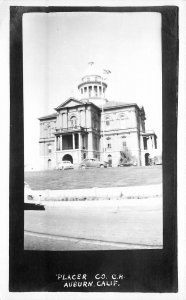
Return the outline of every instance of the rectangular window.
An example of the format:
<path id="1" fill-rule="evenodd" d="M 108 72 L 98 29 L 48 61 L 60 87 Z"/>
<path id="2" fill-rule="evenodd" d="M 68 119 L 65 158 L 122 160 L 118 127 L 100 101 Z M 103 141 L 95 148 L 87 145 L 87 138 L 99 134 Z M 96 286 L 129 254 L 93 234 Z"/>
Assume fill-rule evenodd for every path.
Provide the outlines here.
<path id="1" fill-rule="evenodd" d="M 144 146 L 144 150 L 147 150 L 147 138 L 145 137 L 143 138 Z"/>
<path id="2" fill-rule="evenodd" d="M 107 148 L 112 148 L 111 145 L 111 143 L 108 143 L 107 146 Z"/>

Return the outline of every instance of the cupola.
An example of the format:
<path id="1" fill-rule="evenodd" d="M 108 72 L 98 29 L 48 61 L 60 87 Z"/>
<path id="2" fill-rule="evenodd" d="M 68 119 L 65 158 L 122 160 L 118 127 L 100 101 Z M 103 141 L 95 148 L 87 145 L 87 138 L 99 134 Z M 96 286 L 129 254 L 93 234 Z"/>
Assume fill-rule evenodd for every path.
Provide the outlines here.
<path id="1" fill-rule="evenodd" d="M 89 66 L 82 76 L 81 82 L 78 86 L 78 89 L 80 93 L 81 99 L 86 99 L 91 102 L 92 102 L 97 105 L 99 105 L 103 102 L 107 102 L 106 98 L 105 97 L 105 93 L 107 88 L 107 84 L 106 84 L 101 71 L 92 63 L 93 64 L 89 64 Z"/>

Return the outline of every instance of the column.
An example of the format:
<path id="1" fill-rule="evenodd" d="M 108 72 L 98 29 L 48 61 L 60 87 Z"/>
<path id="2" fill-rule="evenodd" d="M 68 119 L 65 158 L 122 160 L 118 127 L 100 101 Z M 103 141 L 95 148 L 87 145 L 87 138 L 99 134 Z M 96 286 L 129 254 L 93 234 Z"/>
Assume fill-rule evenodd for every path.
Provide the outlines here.
<path id="1" fill-rule="evenodd" d="M 93 137 L 92 132 L 89 132 L 88 137 L 88 149 L 89 151 L 93 151 Z"/>
<path id="2" fill-rule="evenodd" d="M 62 134 L 60 137 L 60 150 L 64 149 L 62 147 Z"/>
<path id="3" fill-rule="evenodd" d="M 81 111 L 79 109 L 78 114 L 78 126 L 81 126 L 82 124 L 81 115 Z"/>
<path id="4" fill-rule="evenodd" d="M 60 115 L 60 128 L 63 128 L 63 116 L 61 112 Z"/>
<path id="5" fill-rule="evenodd" d="M 150 139 L 150 135 L 147 139 L 147 149 L 149 152 L 151 148 Z"/>
<path id="6" fill-rule="evenodd" d="M 59 150 L 59 138 L 60 137 L 56 136 L 56 150 Z"/>
<path id="7" fill-rule="evenodd" d="M 75 149 L 75 134 L 73 132 L 72 137 L 72 143 L 73 141 L 72 145 L 73 143 L 73 149 Z"/>
<path id="8" fill-rule="evenodd" d="M 55 135 L 55 151 L 57 151 L 57 137 Z"/>
<path id="9" fill-rule="evenodd" d="M 56 127 L 59 128 L 59 112 L 57 115 L 56 123 Z"/>
<path id="10" fill-rule="evenodd" d="M 59 136 L 58 140 L 59 138 L 59 150 L 61 150 L 61 136 Z"/>
<path id="11" fill-rule="evenodd" d="M 82 147 L 82 140 L 81 133 L 78 133 L 79 141 L 79 148 L 81 151 Z"/>
<path id="12" fill-rule="evenodd" d="M 152 136 L 152 148 L 155 149 L 154 136 Z"/>

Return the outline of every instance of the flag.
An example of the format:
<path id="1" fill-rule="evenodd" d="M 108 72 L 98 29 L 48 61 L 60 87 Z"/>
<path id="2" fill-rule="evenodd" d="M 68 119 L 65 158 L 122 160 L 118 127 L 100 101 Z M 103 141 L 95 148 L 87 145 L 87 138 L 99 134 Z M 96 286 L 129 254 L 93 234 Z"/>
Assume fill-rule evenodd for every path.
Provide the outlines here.
<path id="1" fill-rule="evenodd" d="M 103 73 L 106 74 L 110 74 L 112 72 L 109 70 L 103 69 Z"/>

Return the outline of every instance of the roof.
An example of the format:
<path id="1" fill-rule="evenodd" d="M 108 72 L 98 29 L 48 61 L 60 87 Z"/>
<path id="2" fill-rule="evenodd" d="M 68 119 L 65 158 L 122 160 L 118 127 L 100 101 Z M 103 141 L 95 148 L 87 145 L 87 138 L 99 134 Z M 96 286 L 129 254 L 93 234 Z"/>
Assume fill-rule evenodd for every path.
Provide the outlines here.
<path id="1" fill-rule="evenodd" d="M 137 104 L 135 103 L 127 103 L 116 101 L 108 101 L 103 105 L 103 109 L 110 109 L 114 108 L 123 107 L 137 106 L 139 108 Z M 78 104 L 81 105 L 86 104 L 95 105 L 93 106 L 100 108 L 98 109 L 102 109 L 102 105 L 96 105 L 93 103 L 89 101 L 86 100 L 88 99 L 84 99 L 78 100 L 74 98 L 70 98 L 68 99 L 56 108 L 57 111 L 59 109 L 64 106 L 63 105 L 67 104 L 70 100 L 75 100 L 73 101 L 77 102 L 77 106 Z M 57 117 L 57 113 L 54 113 L 37 119 L 41 120 L 56 118 Z"/>
<path id="2" fill-rule="evenodd" d="M 40 120 L 49 119 L 56 118 L 57 117 L 57 113 L 54 113 L 52 114 L 38 118 Z"/>
<path id="3" fill-rule="evenodd" d="M 117 107 L 130 106 L 137 106 L 137 107 L 139 106 L 135 103 L 127 103 L 116 101 L 109 101 L 107 102 L 103 105 L 104 110 L 105 109 L 113 108 Z"/>
<path id="4" fill-rule="evenodd" d="M 86 102 L 83 100 L 82 99 L 80 100 L 73 97 L 71 97 L 66 100 L 67 101 L 62 102 L 59 106 L 55 108 L 55 110 L 59 110 L 59 109 L 64 107 L 65 105 L 71 101 L 75 102 L 77 106 L 78 105 L 84 105 Z"/>

